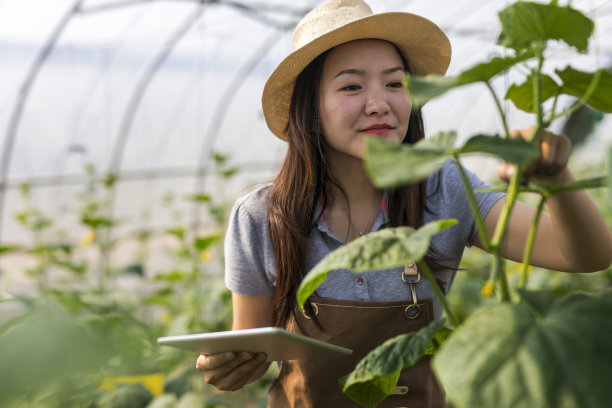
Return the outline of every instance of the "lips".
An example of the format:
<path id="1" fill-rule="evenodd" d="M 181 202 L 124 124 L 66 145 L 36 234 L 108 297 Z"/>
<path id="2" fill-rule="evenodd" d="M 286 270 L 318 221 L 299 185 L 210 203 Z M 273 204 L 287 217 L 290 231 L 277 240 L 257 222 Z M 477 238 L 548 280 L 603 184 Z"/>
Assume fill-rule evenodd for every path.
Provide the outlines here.
<path id="1" fill-rule="evenodd" d="M 386 133 L 392 129 L 393 129 L 393 127 L 389 125 L 385 124 L 375 124 L 373 125 L 368 127 L 362 130 L 362 132 L 370 134 L 382 134 Z"/>

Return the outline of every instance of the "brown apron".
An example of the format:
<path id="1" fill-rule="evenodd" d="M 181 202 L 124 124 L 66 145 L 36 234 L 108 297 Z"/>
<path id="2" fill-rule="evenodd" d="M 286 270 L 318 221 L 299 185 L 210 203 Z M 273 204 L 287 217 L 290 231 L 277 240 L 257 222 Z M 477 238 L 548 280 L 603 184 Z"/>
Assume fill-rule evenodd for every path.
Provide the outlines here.
<path id="1" fill-rule="evenodd" d="M 287 330 L 351 349 L 353 355 L 322 359 L 282 361 L 278 376 L 269 391 L 269 407 L 275 408 L 294 407 L 314 407 L 319 408 L 334 407 L 361 407 L 342 392 L 338 379 L 350 373 L 365 355 L 388 339 L 398 335 L 416 331 L 428 325 L 433 319 L 433 303 L 431 299 L 419 299 L 417 307 L 412 301 L 378 302 L 348 301 L 320 298 L 311 298 L 321 329 L 304 313 L 296 309 L 288 324 Z M 425 356 L 414 365 L 402 371 L 396 389 L 378 407 L 395 407 L 436 408 L 445 406 L 445 396 L 430 367 L 430 356 Z M 415 317 L 414 311 L 420 307 L 420 313 Z"/>

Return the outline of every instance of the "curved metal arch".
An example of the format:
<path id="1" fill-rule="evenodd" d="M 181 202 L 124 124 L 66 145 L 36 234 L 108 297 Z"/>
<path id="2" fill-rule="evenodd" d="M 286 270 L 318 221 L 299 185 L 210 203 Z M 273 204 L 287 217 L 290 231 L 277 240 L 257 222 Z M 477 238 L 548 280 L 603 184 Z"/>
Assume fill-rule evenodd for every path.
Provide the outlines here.
<path id="1" fill-rule="evenodd" d="M 180 40 L 199 19 L 205 8 L 208 2 L 199 2 L 195 9 L 179 26 L 173 35 L 167 40 L 165 44 L 153 59 L 136 85 L 128 103 L 128 105 L 122 120 L 110 163 L 109 170 L 115 174 L 119 174 L 127 141 L 129 137 L 131 129 L 134 119 L 143 97 L 149 85 L 163 63 L 173 50 Z"/>
<path id="2" fill-rule="evenodd" d="M 0 162 L 0 243 L 2 239 L 2 218 L 4 206 L 6 185 L 10 163 L 17 133 L 22 116 L 24 107 L 26 103 L 38 74 L 54 48 L 59 38 L 68 25 L 73 16 L 78 13 L 81 5 L 84 0 L 76 0 L 71 7 L 60 20 L 32 64 L 25 79 L 20 88 L 19 94 L 10 117 L 5 140 L 2 150 L 2 154 Z"/>
<path id="3" fill-rule="evenodd" d="M 219 129 L 226 117 L 229 105 L 237 94 L 245 79 L 259 63 L 276 42 L 280 41 L 283 36 L 274 31 L 270 36 L 266 38 L 239 69 L 229 83 L 221 97 L 212 116 L 215 120 L 211 121 L 204 137 L 201 150 L 198 161 L 199 165 L 197 171 L 194 189 L 195 193 L 203 191 L 205 184 L 204 180 L 209 171 L 210 155 L 213 151 L 212 147 L 219 135 Z M 200 220 L 200 206 L 194 202 L 192 217 L 192 224 L 195 229 L 199 228 Z M 285 25 L 282 30 L 286 31 L 294 27 L 295 23 Z"/>

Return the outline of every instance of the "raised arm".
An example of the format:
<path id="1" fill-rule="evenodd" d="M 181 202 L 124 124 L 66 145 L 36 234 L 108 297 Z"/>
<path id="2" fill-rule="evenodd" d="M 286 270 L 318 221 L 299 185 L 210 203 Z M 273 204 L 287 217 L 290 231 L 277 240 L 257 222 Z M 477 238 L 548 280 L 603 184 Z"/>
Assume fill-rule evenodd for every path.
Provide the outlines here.
<path id="1" fill-rule="evenodd" d="M 610 231 L 597 207 L 584 191 L 575 191 L 552 196 L 545 202 L 548 212 L 544 212 L 541 216 L 537 231 L 531 263 L 535 266 L 567 272 L 591 272 L 606 269 L 612 262 L 612 239 Z M 568 182 L 574 179 L 567 166 L 572 143 L 564 136 L 545 131 L 540 136 L 541 158 L 527 169 L 530 176 L 557 182 Z M 503 256 L 514 261 L 521 261 L 530 226 L 536 214 L 536 209 L 523 203 L 517 202 L 511 214 L 507 236 L 502 249 Z M 505 198 L 495 204 L 485 219 L 485 226 L 488 233 L 492 235 L 504 204 Z M 498 171 L 499 178 L 508 179 L 513 175 L 514 167 L 503 162 Z M 514 137 L 528 137 L 534 130 L 531 128 L 513 132 Z M 478 237 L 473 244 L 483 247 Z"/>

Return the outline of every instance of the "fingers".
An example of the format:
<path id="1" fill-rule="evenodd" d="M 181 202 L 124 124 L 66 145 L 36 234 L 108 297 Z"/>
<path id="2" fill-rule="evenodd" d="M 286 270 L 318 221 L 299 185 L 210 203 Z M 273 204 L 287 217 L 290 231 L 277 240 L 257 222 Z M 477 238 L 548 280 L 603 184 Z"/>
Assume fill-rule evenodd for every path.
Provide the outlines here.
<path id="1" fill-rule="evenodd" d="M 540 137 L 540 157 L 537 170 L 537 173 L 544 175 L 554 176 L 563 170 L 567 165 L 571 152 L 571 143 L 567 137 L 563 135 L 557 135 L 547 131 L 543 131 Z"/>
<path id="2" fill-rule="evenodd" d="M 196 362 L 196 368 L 203 374 L 205 381 L 220 390 L 229 391 L 237 390 L 243 387 L 254 373 L 266 362 L 267 356 L 265 353 L 258 353 L 254 355 L 250 353 L 243 352 L 239 353 L 224 353 L 208 356 L 204 355 L 200 355 Z"/>
<path id="3" fill-rule="evenodd" d="M 538 136 L 540 155 L 536 160 L 522 167 L 522 176 L 526 178 L 532 176 L 544 176 L 546 177 L 559 175 L 567 166 L 571 152 L 571 142 L 566 136 L 553 133 L 543 129 Z M 503 162 L 498 168 L 497 174 L 499 178 L 505 181 L 509 181 L 515 173 L 515 167 L 512 163 Z M 521 130 L 514 130 L 510 132 L 510 138 L 515 139 L 521 138 L 530 141 L 536 128 L 532 126 Z"/>

